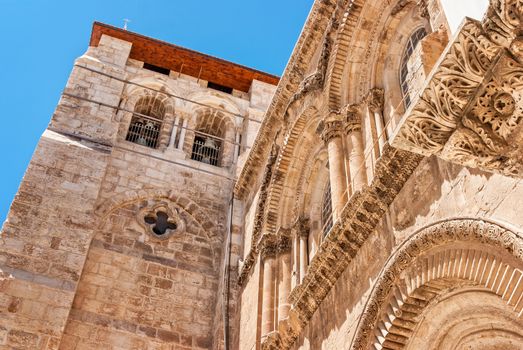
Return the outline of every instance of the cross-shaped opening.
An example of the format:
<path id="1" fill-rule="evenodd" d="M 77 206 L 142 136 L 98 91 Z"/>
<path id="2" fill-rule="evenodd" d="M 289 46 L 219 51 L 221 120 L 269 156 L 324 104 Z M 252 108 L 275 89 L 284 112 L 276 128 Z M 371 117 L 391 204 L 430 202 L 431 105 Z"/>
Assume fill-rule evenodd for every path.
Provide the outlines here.
<path id="1" fill-rule="evenodd" d="M 156 235 L 161 236 L 165 234 L 169 230 L 175 230 L 177 227 L 176 223 L 169 222 L 169 217 L 166 213 L 162 211 L 158 211 L 155 215 L 148 215 L 144 217 L 144 221 L 148 224 L 152 226 L 152 230 Z"/>

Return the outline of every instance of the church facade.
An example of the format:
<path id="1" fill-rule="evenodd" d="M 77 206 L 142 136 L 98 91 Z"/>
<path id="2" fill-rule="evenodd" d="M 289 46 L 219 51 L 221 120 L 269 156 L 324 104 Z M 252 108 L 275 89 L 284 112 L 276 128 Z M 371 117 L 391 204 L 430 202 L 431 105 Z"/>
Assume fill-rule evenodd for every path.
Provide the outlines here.
<path id="1" fill-rule="evenodd" d="M 73 70 L 49 125 L 42 136 L 4 224 L 0 244 L 0 349 L 516 349 L 523 349 L 523 24 L 522 0 L 492 0 L 482 21 L 468 19 L 452 34 L 440 0 L 316 0 L 282 78 L 96 22 L 87 52 L 75 61 Z"/>

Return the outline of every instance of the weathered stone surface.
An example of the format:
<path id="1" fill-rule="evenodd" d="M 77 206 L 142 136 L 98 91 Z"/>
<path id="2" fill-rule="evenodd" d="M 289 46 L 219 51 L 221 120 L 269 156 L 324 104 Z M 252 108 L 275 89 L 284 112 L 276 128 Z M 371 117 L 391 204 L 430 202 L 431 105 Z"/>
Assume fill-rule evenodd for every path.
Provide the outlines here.
<path id="1" fill-rule="evenodd" d="M 521 0 L 493 0 L 483 22 L 467 21 L 446 50 L 449 32 L 439 1 L 316 0 L 279 87 L 251 79 L 253 71 L 243 67 L 231 94 L 212 90 L 194 71 L 195 63 L 184 72 L 165 71 L 175 60 L 156 67 L 176 47 L 115 28 L 98 28 L 91 47 L 78 60 L 48 129 L 44 133 L 4 224 L 0 249 L 0 349 L 404 349 L 489 348 L 519 349 L 523 347 L 523 234 L 520 135 Z M 205 56 L 206 67 L 237 66 Z M 155 58 L 147 66 L 136 58 Z M 161 44 L 156 53 L 143 48 Z"/>

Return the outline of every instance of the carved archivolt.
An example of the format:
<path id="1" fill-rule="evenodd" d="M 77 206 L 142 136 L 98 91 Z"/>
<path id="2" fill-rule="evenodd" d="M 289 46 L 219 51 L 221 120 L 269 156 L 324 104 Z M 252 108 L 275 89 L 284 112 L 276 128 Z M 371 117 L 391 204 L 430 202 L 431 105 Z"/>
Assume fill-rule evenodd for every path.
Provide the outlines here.
<path id="1" fill-rule="evenodd" d="M 380 349 L 386 341 L 397 343 L 400 348 L 407 343 L 418 319 L 417 317 L 431 300 L 451 287 L 458 284 L 480 285 L 501 297 L 511 309 L 521 316 L 523 288 L 523 236 L 493 223 L 470 219 L 456 219 L 432 225 L 416 233 L 398 248 L 395 254 L 390 258 L 377 280 L 358 325 L 358 329 L 352 344 L 352 349 L 367 349 L 373 344 L 374 348 Z M 409 313 L 403 312 L 410 307 L 409 304 L 416 303 L 417 308 L 411 308 Z M 503 251 L 508 258 L 504 259 L 497 252 Z M 439 246 L 448 246 L 448 249 L 434 249 Z"/>
<path id="2" fill-rule="evenodd" d="M 414 107 L 408 113 L 392 145 L 428 156 L 434 154 L 444 159 L 464 165 L 513 176 L 523 176 L 523 166 L 517 159 L 517 142 L 510 139 L 523 120 L 523 66 L 518 48 L 520 41 L 515 38 L 520 26 L 520 19 L 523 14 L 523 0 L 502 1 L 502 0 L 491 1 L 487 17 L 483 23 L 472 20 L 467 20 L 452 45 L 448 48 L 442 61 L 432 74 L 424 90 Z"/>

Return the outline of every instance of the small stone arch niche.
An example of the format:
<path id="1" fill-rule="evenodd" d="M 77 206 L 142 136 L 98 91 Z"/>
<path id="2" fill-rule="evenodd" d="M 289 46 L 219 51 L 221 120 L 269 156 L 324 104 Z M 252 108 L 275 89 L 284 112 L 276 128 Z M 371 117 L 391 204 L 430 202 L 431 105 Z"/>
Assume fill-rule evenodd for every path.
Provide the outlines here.
<path id="1" fill-rule="evenodd" d="M 174 235 L 182 234 L 185 230 L 185 222 L 181 217 L 178 209 L 174 207 L 171 203 L 161 202 L 143 207 L 138 213 L 136 217 L 137 222 L 142 226 L 149 235 L 157 239 L 162 240 L 168 239 Z"/>

